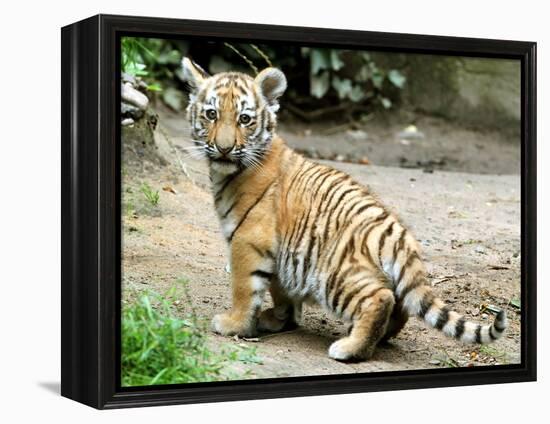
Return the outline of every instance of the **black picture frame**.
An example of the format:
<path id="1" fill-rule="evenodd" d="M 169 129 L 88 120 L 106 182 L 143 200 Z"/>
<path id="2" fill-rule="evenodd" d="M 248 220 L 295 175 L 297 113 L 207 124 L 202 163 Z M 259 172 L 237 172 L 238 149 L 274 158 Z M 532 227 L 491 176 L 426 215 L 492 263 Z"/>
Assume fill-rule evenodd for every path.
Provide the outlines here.
<path id="1" fill-rule="evenodd" d="M 99 409 L 298 396 L 531 381 L 536 381 L 536 42 L 526 42 L 281 26 L 125 16 L 97 15 L 65 27 L 61 30 L 62 54 L 62 129 L 62 356 L 61 395 Z M 120 388 L 120 308 L 121 304 L 120 227 L 120 112 L 119 59 L 120 37 L 125 35 L 160 37 L 204 37 L 238 40 L 290 42 L 337 47 L 358 47 L 374 50 L 516 59 L 521 61 L 521 305 L 521 364 L 471 368 L 386 372 L 366 374 L 285 378 L 136 388 Z"/>

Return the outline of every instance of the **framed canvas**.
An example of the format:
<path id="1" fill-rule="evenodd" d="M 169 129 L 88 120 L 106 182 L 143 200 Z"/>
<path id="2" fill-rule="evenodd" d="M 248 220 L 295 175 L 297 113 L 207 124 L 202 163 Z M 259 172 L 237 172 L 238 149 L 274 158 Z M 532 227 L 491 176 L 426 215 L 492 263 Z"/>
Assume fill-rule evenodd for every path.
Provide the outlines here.
<path id="1" fill-rule="evenodd" d="M 122 16 L 98 15 L 62 28 L 62 395 L 98 409 L 530 381 L 536 380 L 536 43 L 527 42 Z"/>

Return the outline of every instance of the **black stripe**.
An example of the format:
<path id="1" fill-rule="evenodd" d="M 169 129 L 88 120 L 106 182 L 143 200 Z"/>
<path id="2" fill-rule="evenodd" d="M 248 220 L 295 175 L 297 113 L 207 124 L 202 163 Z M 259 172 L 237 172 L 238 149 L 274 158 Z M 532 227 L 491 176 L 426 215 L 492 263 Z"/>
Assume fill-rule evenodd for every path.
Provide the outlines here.
<path id="1" fill-rule="evenodd" d="M 326 282 L 325 286 L 325 297 L 327 306 L 329 306 L 328 302 L 333 286 L 335 293 L 345 280 L 350 274 L 360 272 L 354 267 L 350 267 L 339 276 L 335 274 L 338 273 L 333 273 Z M 334 301 L 334 296 L 333 299 Z"/>
<path id="2" fill-rule="evenodd" d="M 334 176 L 333 174 L 338 172 L 340 172 L 334 169 L 329 169 L 329 172 L 323 173 L 321 174 L 317 177 L 311 182 L 311 187 L 315 187 L 315 190 L 312 195 L 312 200 L 314 201 L 319 191 L 328 178 Z M 322 177 L 323 179 L 320 183 L 316 184 L 318 179 Z M 308 187 L 308 186 L 304 187 L 307 191 Z"/>
<path id="3" fill-rule="evenodd" d="M 350 187 L 352 188 L 348 188 L 341 193 L 338 197 L 334 206 L 331 205 L 334 198 L 334 196 L 339 192 L 336 190 L 334 190 L 330 197 L 329 199 L 328 197 L 326 204 L 325 211 L 329 209 L 332 206 L 332 211 L 336 208 L 337 208 L 340 203 L 345 196 L 350 193 L 356 191 L 360 190 L 359 189 L 358 187 Z"/>
<path id="4" fill-rule="evenodd" d="M 495 321 L 493 325 L 496 330 L 500 333 L 501 333 L 507 328 L 498 324 L 500 324 L 497 319 L 497 321 Z"/>
<path id="5" fill-rule="evenodd" d="M 418 314 L 420 318 L 424 318 L 426 314 L 433 304 L 435 300 L 435 296 L 431 291 L 427 291 L 424 295 L 420 302 L 420 307 L 419 312 Z"/>
<path id="6" fill-rule="evenodd" d="M 393 230 L 393 226 L 395 225 L 395 221 L 392 221 L 392 222 L 386 229 L 382 234 L 379 241 L 379 247 L 378 256 L 381 260 L 382 251 L 385 243 L 386 238 L 392 234 Z"/>
<path id="7" fill-rule="evenodd" d="M 394 245 L 394 247 L 392 259 L 392 263 L 395 263 L 399 251 L 403 248 L 404 240 L 405 235 L 407 231 L 404 227 L 402 231 L 398 240 Z"/>
<path id="8" fill-rule="evenodd" d="M 291 247 L 295 236 L 300 229 L 301 224 L 305 216 L 305 212 L 303 213 L 302 213 L 298 221 L 295 220 L 295 225 L 293 226 L 289 236 L 287 239 L 286 246 L 284 249 L 285 250 L 284 255 L 285 253 L 284 267 L 287 268 L 288 266 L 288 262 L 290 258 Z"/>
<path id="9" fill-rule="evenodd" d="M 235 178 L 240 174 L 241 170 L 239 169 L 238 171 L 228 176 L 220 189 L 216 192 L 214 198 L 216 203 L 217 202 L 218 202 L 223 194 L 224 191 Z"/>
<path id="10" fill-rule="evenodd" d="M 455 325 L 455 338 L 460 339 L 462 336 L 465 330 L 465 322 L 466 322 L 464 317 L 460 317 L 457 321 Z"/>
<path id="11" fill-rule="evenodd" d="M 251 273 L 252 276 L 256 276 L 262 278 L 270 280 L 273 276 L 273 273 L 268 272 L 261 270 L 256 270 Z"/>
<path id="12" fill-rule="evenodd" d="M 316 222 L 313 222 L 310 229 L 310 233 L 307 242 L 307 248 L 306 252 L 307 252 L 304 258 L 304 266 L 303 271 L 305 276 L 307 276 L 309 272 L 312 250 L 314 246 L 315 237 L 314 235 L 316 227 Z"/>
<path id="13" fill-rule="evenodd" d="M 375 265 L 369 248 L 368 247 L 368 238 L 370 234 L 379 223 L 381 223 L 386 220 L 389 215 L 386 211 L 369 223 L 371 226 L 366 232 L 363 238 L 362 250 L 363 252 L 363 247 L 365 247 L 365 254 L 367 255 L 367 259 L 371 264 Z"/>
<path id="14" fill-rule="evenodd" d="M 347 251 L 349 242 L 344 246 L 343 251 L 338 261 L 338 265 L 334 267 L 332 267 L 333 271 L 327 279 L 326 286 L 327 284 L 327 292 L 326 296 L 327 306 L 329 306 L 328 303 L 328 292 L 329 286 L 331 286 L 334 282 L 334 278 L 338 278 L 338 275 L 342 269 L 342 265 L 345 258 L 347 254 Z M 347 270 L 344 274 L 345 275 L 347 274 Z"/>
<path id="15" fill-rule="evenodd" d="M 434 327 L 439 330 L 442 330 L 445 325 L 449 320 L 449 309 L 447 306 L 444 306 L 440 309 L 439 314 L 437 320 Z"/>
<path id="16" fill-rule="evenodd" d="M 496 330 L 500 333 L 501 333 L 507 328 L 504 326 L 500 324 L 503 324 L 505 314 L 506 313 L 502 310 L 498 312 L 497 315 L 496 319 L 493 325 Z"/>
<path id="17" fill-rule="evenodd" d="M 305 221 L 302 225 L 302 227 L 294 242 L 294 246 L 298 249 L 302 242 L 303 237 L 308 226 L 311 213 L 311 209 L 308 210 L 307 216 Z M 298 271 L 297 260 L 296 262 L 296 266 L 294 270 L 294 281 L 299 284 L 296 285 L 300 287 L 304 286 L 306 276 L 305 269 L 306 264 L 305 263 L 305 257 L 304 260 L 302 274 L 299 282 L 297 273 Z"/>
<path id="18" fill-rule="evenodd" d="M 407 258 L 407 260 L 403 266 L 402 266 L 398 277 L 395 282 L 396 287 L 400 282 L 403 277 L 406 270 L 412 263 L 415 259 L 419 259 L 418 253 L 414 250 Z"/>
<path id="19" fill-rule="evenodd" d="M 292 242 L 295 247 L 298 247 L 301 243 L 305 232 L 308 226 L 308 225 L 312 210 L 313 209 L 309 208 L 308 207 L 307 214 L 305 217 L 305 222 L 302 220 L 299 225 L 300 225 L 300 228 L 298 233 L 294 241 L 295 242 L 289 241 L 290 244 Z"/>
<path id="20" fill-rule="evenodd" d="M 352 207 L 347 210 L 343 217 L 342 222 L 345 225 L 349 216 L 355 207 L 356 206 L 362 202 L 360 201 L 366 201 L 370 200 L 368 199 L 361 198 L 359 202 L 355 203 Z M 373 202 L 371 203 L 365 204 L 360 207 L 356 213 L 355 211 L 355 216 L 367 209 L 373 206 L 377 206 L 377 202 Z"/>
<path id="21" fill-rule="evenodd" d="M 354 309 L 354 310 L 350 316 L 351 319 L 353 320 L 356 314 L 359 309 L 363 304 L 365 300 L 366 300 L 370 297 L 374 296 L 377 292 L 385 288 L 386 287 L 380 287 L 376 289 L 371 293 L 362 297 L 357 303 Z"/>
<path id="22" fill-rule="evenodd" d="M 491 326 L 489 330 L 489 334 L 492 341 L 493 339 L 493 341 L 497 339 L 498 338 L 497 336 L 493 334 L 494 326 Z"/>
<path id="23" fill-rule="evenodd" d="M 263 198 L 267 192 L 271 187 L 273 183 L 273 180 L 266 188 L 264 191 L 256 200 L 250 207 L 246 212 L 243 217 L 239 222 L 231 234 L 228 238 L 229 243 L 230 242 L 236 232 L 240 227 L 244 221 L 245 221 L 249 214 L 254 208 Z"/>
<path id="24" fill-rule="evenodd" d="M 331 180 L 329 187 L 326 188 L 325 192 L 321 198 L 320 204 L 325 206 L 324 210 L 326 210 L 330 204 L 330 202 L 335 194 L 337 193 L 338 188 L 341 188 L 341 183 L 352 178 L 347 175 L 343 175 L 332 181 Z M 328 201 L 327 199 L 330 193 L 330 198 Z"/>
<path id="25" fill-rule="evenodd" d="M 379 206 L 375 203 L 371 203 L 371 204 L 364 205 L 355 212 L 355 214 L 356 216 L 360 214 L 364 211 L 372 206 Z M 384 215 L 385 213 L 385 217 L 389 216 L 387 212 L 385 212 L 381 214 Z M 381 216 L 380 214 L 379 216 Z"/>
<path id="26" fill-rule="evenodd" d="M 330 252 L 324 252 L 326 253 L 325 257 L 328 259 L 332 257 L 335 253 L 338 248 L 339 244 L 338 242 L 334 242 L 336 243 L 332 243 L 332 248 L 331 246 Z M 338 217 L 343 209 L 343 207 L 336 218 L 336 230 L 337 232 L 339 228 Z M 321 250 L 320 248 L 317 254 L 317 261 L 321 260 L 320 259 L 321 254 Z M 350 209 L 354 208 L 356 205 L 360 203 L 363 199 L 359 199 Z"/>
<path id="27" fill-rule="evenodd" d="M 269 256 L 267 252 L 272 253 L 268 251 L 266 252 L 265 252 L 261 249 L 252 243 L 249 243 L 249 245 L 257 254 L 262 257 Z M 271 257 L 272 259 L 272 256 Z"/>
<path id="28" fill-rule="evenodd" d="M 306 191 L 313 187 L 316 181 L 320 178 L 334 171 L 330 168 L 321 167 L 320 165 L 317 165 L 318 169 L 313 173 L 307 176 L 307 178 L 301 179 L 294 190 L 294 194 L 298 194 L 302 193 L 302 185 Z"/>
<path id="29" fill-rule="evenodd" d="M 288 204 L 288 200 L 289 194 L 293 192 L 292 188 L 297 181 L 297 180 L 301 180 L 311 169 L 316 168 L 317 165 L 312 163 L 303 162 L 300 166 L 300 168 L 293 176 L 288 186 L 285 198 L 286 204 Z M 304 169 L 304 164 L 310 165 L 307 167 L 309 168 Z"/>
<path id="30" fill-rule="evenodd" d="M 340 209 L 338 213 L 335 218 L 336 226 L 336 228 L 337 232 L 340 228 L 340 217 L 344 211 L 346 211 L 345 215 L 346 217 L 349 212 L 349 211 L 359 204 L 366 200 L 362 197 L 359 197 L 355 199 L 351 199 L 350 202 L 353 201 L 353 202 L 349 208 L 348 210 L 344 207 L 348 205 L 343 205 Z M 343 222 L 341 223 L 345 223 L 345 219 L 341 221 Z"/>
<path id="31" fill-rule="evenodd" d="M 417 270 L 413 275 L 411 279 L 411 281 L 401 292 L 399 296 L 399 299 L 404 300 L 407 295 L 413 290 L 425 284 L 427 282 L 426 281 L 423 270 Z"/>
<path id="32" fill-rule="evenodd" d="M 366 288 L 373 283 L 368 282 L 352 290 L 346 294 L 342 303 L 341 310 L 343 314 L 347 307 L 354 297 L 364 290 Z M 345 287 L 342 286 L 340 292 L 339 290 L 338 296 L 333 297 L 333 310 L 336 311 L 342 292 Z M 351 286 L 360 283 L 364 278 L 351 284 L 351 283 L 346 286 Z M 378 290 L 376 288 L 373 293 Z"/>
<path id="33" fill-rule="evenodd" d="M 354 271 L 357 272 L 356 268 L 350 267 L 340 276 L 336 275 L 330 282 L 332 287 L 327 288 L 331 291 L 327 294 L 327 307 L 328 305 L 328 299 L 330 295 L 330 292 L 334 293 L 332 297 L 331 308 L 335 313 L 341 296 L 346 287 L 350 287 L 356 284 L 361 280 L 354 282 L 347 281 L 347 279 Z M 328 287 L 328 281 L 327 284 Z"/>
<path id="34" fill-rule="evenodd" d="M 325 227 L 323 236 L 323 240 L 325 243 L 328 238 L 328 231 L 330 226 L 330 222 L 333 214 L 339 207 L 341 202 L 347 194 L 358 190 L 358 188 L 353 188 L 345 190 L 343 193 L 341 193 L 337 200 L 335 205 L 331 208 L 329 213 L 326 219 L 325 220 Z M 330 203 L 331 201 L 332 203 L 332 198 L 331 198 L 328 205 L 327 206 L 327 210 L 328 210 Z M 343 205 L 340 209 L 340 212 L 343 208 Z"/>
<path id="35" fill-rule="evenodd" d="M 481 325 L 477 324 L 477 327 L 475 331 L 475 339 L 476 343 L 480 344 L 481 342 L 481 329 L 482 329 Z"/>
<path id="36" fill-rule="evenodd" d="M 234 201 L 231 205 L 221 217 L 223 218 L 221 219 L 225 219 L 234 208 L 243 196 L 243 193 L 241 193 Z"/>

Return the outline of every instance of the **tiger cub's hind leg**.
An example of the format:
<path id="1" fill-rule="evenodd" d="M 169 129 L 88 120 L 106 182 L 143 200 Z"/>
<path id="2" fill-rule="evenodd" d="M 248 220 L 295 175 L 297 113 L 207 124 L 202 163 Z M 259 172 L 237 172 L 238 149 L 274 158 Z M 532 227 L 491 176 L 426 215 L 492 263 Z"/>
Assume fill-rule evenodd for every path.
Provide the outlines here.
<path id="1" fill-rule="evenodd" d="M 258 323 L 258 327 L 259 331 L 278 332 L 296 328 L 300 319 L 301 313 L 301 305 L 294 303 L 291 299 L 286 296 L 280 287 L 276 279 L 273 279 L 269 289 L 274 305 L 273 307 L 263 311 L 260 315 Z"/>
<path id="2" fill-rule="evenodd" d="M 407 322 L 409 317 L 407 312 L 402 309 L 402 305 L 399 301 L 394 307 L 393 311 L 391 315 L 385 334 L 381 340 L 385 342 L 394 337 L 400 332 Z"/>
<path id="3" fill-rule="evenodd" d="M 355 359 L 367 359 L 371 357 L 377 344 L 383 337 L 386 332 L 387 328 L 395 303 L 394 294 L 390 289 L 380 287 L 375 289 L 373 294 L 365 298 L 358 298 L 358 304 L 355 309 L 358 310 L 354 319 L 351 331 L 349 335 L 336 341 L 329 348 L 329 356 L 334 359 L 343 361 Z"/>

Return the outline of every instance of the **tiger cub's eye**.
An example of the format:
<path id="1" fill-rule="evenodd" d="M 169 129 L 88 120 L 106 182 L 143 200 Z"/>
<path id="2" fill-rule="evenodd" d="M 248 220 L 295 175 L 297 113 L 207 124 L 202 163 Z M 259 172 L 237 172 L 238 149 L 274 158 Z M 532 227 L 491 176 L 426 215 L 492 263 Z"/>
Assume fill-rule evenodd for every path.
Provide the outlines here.
<path id="1" fill-rule="evenodd" d="M 250 115 L 242 114 L 239 116 L 239 123 L 245 125 L 249 123 L 250 123 L 251 119 Z"/>
<path id="2" fill-rule="evenodd" d="M 205 113 L 206 117 L 210 120 L 213 121 L 217 118 L 217 114 L 216 110 L 212 109 L 207 109 Z"/>

